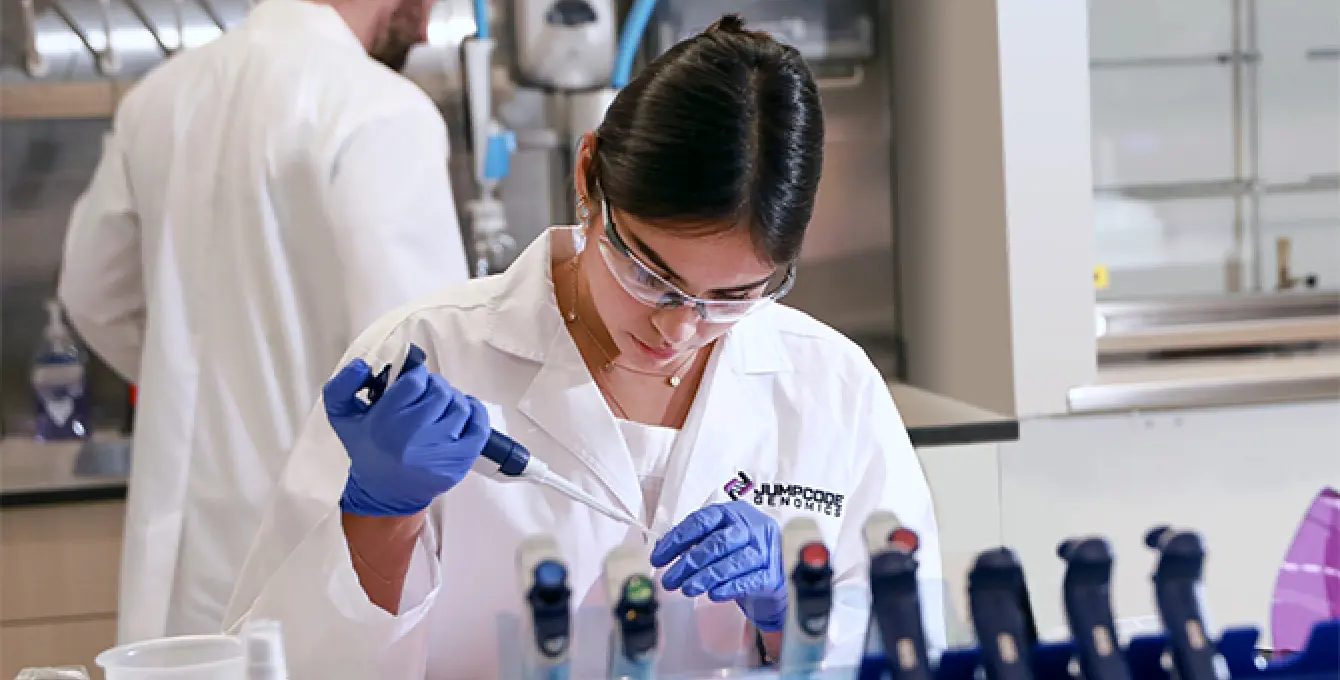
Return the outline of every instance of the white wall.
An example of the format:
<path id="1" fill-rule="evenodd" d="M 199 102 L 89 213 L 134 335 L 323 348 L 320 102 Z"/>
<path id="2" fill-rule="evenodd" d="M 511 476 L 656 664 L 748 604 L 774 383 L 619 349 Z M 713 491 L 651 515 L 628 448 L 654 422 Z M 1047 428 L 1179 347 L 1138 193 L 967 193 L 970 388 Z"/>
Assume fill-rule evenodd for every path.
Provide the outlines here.
<path id="1" fill-rule="evenodd" d="M 998 444 L 989 443 L 919 449 L 919 455 L 933 493 L 941 536 L 942 561 L 946 583 L 946 605 L 954 610 L 955 621 L 950 622 L 950 646 L 970 645 L 972 638 L 966 591 L 966 575 L 977 555 L 984 550 L 1001 545 L 1003 539 Z"/>

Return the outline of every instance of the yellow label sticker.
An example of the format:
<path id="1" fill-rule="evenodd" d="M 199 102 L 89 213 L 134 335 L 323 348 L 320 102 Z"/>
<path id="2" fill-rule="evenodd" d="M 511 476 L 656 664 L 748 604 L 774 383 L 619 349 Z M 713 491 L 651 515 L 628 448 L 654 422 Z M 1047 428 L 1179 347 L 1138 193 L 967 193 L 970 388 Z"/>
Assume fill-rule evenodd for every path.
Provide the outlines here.
<path id="1" fill-rule="evenodd" d="M 1094 287 L 1099 290 L 1107 289 L 1110 283 L 1109 270 L 1104 266 L 1096 266 L 1094 269 Z"/>

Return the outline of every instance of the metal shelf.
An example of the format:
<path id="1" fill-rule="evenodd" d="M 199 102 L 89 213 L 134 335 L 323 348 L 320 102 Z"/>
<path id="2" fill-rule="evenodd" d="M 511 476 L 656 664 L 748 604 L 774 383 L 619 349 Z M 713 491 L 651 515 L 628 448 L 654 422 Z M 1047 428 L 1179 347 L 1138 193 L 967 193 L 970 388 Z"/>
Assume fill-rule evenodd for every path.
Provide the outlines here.
<path id="1" fill-rule="evenodd" d="M 1148 57 L 1132 57 L 1091 59 L 1089 68 L 1099 70 L 1113 70 L 1176 67 L 1217 66 L 1229 66 L 1239 63 L 1254 63 L 1260 61 L 1261 53 L 1252 51 L 1229 51 L 1209 54 Z"/>
<path id="2" fill-rule="evenodd" d="M 1297 195 L 1340 192 L 1340 174 L 1317 174 L 1302 182 L 1280 183 L 1257 183 L 1250 180 L 1218 179 L 1152 183 L 1138 183 L 1114 185 L 1100 185 L 1095 187 L 1096 193 L 1120 196 L 1133 199 L 1151 201 L 1221 198 L 1233 198 L 1251 195 L 1257 189 L 1264 195 Z"/>
<path id="3" fill-rule="evenodd" d="M 1318 47 L 1316 48 L 1311 48 L 1305 51 L 1305 58 L 1311 61 L 1340 61 L 1340 47 Z"/>

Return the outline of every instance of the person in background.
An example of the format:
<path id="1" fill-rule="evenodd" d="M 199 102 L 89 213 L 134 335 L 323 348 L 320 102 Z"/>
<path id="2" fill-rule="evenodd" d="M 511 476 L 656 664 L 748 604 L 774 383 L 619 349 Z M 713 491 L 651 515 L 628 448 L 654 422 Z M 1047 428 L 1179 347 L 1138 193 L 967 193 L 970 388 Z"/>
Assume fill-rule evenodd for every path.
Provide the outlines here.
<path id="1" fill-rule="evenodd" d="M 136 85 L 120 104 L 91 183 L 72 210 L 58 294 L 72 322 L 92 350 L 139 390 L 121 577 L 118 636 L 122 643 L 169 635 L 218 632 L 230 593 L 303 419 L 317 400 L 319 390 L 356 334 L 388 310 L 469 275 L 448 176 L 448 140 L 442 116 L 425 92 L 399 74 L 413 45 L 425 39 L 432 0 L 265 0 L 234 31 L 168 60 Z"/>
<path id="2" fill-rule="evenodd" d="M 645 67 L 617 97 L 577 153 L 575 181 L 580 226 L 550 228 L 502 275 L 470 280 L 388 314 L 359 336 L 304 427 L 229 607 L 227 630 L 261 618 L 281 621 L 293 678 L 433 680 L 499 677 L 499 656 L 515 657 L 535 641 L 500 633 L 499 614 L 521 612 L 515 561 L 518 545 L 531 534 L 552 535 L 567 562 L 573 607 L 611 611 L 600 582 L 606 555 L 627 542 L 646 547 L 661 588 L 659 675 L 705 678 L 762 650 L 775 658 L 788 607 L 780 528 L 791 518 L 813 518 L 832 550 L 836 589 L 827 663 L 853 666 L 862 655 L 869 618 L 865 522 L 875 509 L 890 510 L 918 535 L 922 607 L 929 646 L 943 650 L 945 633 L 939 534 L 928 484 L 884 379 L 857 344 L 800 311 L 774 303 L 790 290 L 820 181 L 825 128 L 818 89 L 800 54 L 728 15 L 704 33 L 681 42 Z M 662 537 L 653 544 L 637 529 L 547 489 L 470 473 L 492 428 L 511 435 L 558 474 Z M 398 375 L 411 343 L 425 350 L 425 362 L 396 379 L 371 407 L 358 395 L 367 378 L 388 363 Z M 572 677 L 594 676 L 579 656 Z"/>

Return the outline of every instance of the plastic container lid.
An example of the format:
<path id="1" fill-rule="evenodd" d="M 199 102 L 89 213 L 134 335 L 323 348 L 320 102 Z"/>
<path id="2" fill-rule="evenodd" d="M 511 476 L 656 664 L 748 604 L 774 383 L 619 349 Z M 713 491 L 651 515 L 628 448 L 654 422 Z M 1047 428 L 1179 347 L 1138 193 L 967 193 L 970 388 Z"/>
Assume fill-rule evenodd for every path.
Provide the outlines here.
<path id="1" fill-rule="evenodd" d="M 95 662 L 105 670 L 106 680 L 242 680 L 245 676 L 245 656 L 243 644 L 238 638 L 224 635 L 186 636 L 156 639 L 119 646 L 103 652 L 96 657 Z"/>

